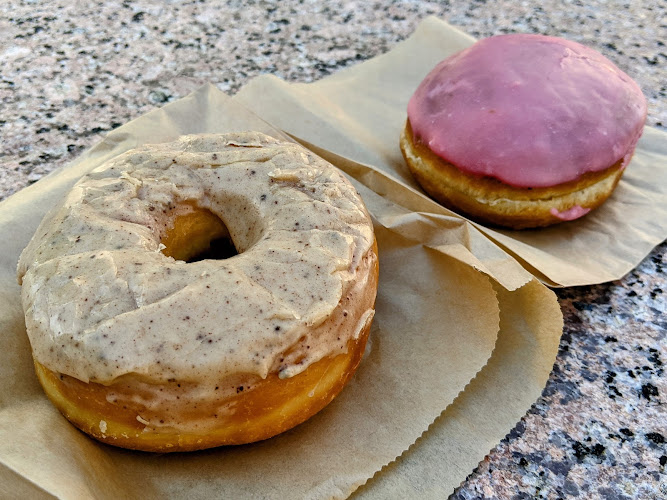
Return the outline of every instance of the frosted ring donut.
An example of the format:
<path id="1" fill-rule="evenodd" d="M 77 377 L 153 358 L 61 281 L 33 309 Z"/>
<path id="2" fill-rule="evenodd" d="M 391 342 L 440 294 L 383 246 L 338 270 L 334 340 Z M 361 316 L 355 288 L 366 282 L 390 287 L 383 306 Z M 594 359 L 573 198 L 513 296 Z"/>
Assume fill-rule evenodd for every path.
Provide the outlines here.
<path id="1" fill-rule="evenodd" d="M 185 136 L 173 143 L 149 145 L 125 153 L 85 176 L 44 220 L 19 260 L 18 271 L 27 328 L 38 378 L 50 400 L 73 424 L 96 439 L 116 446 L 149 451 L 184 451 L 263 440 L 299 424 L 326 406 L 348 381 L 361 361 L 373 316 L 378 277 L 376 245 L 371 220 L 356 190 L 334 167 L 299 146 L 256 133 Z M 225 259 L 202 258 L 202 254 L 216 238 L 230 238 L 238 254 Z"/>

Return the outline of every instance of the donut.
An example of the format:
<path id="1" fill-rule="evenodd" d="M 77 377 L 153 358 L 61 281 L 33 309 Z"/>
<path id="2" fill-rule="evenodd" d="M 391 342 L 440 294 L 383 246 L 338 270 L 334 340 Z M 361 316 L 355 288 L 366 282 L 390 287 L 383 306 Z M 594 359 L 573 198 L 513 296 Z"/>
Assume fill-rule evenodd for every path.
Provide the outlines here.
<path id="1" fill-rule="evenodd" d="M 545 226 L 579 218 L 599 206 L 610 196 L 631 158 L 643 129 L 647 111 L 646 100 L 637 84 L 601 54 L 580 44 L 555 37 L 527 34 L 488 37 L 439 63 L 418 86 L 408 103 L 406 124 L 400 139 L 400 146 L 409 170 L 426 193 L 441 203 L 480 222 L 517 229 Z"/>
<path id="2" fill-rule="evenodd" d="M 19 259 L 18 274 L 27 329 L 37 376 L 49 399 L 75 426 L 100 441 L 120 447 L 155 452 L 186 451 L 261 441 L 296 426 L 324 408 L 351 378 L 361 360 L 372 323 L 378 280 L 377 248 L 371 220 L 358 193 L 336 168 L 301 147 L 254 132 L 183 136 L 174 142 L 148 145 L 124 153 L 83 177 L 42 223 Z"/>

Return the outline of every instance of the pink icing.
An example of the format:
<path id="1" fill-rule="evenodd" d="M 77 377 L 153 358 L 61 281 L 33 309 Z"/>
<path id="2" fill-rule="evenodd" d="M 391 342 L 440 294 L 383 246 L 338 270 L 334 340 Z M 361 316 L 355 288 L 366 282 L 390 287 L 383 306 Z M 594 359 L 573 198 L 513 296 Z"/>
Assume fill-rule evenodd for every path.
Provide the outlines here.
<path id="1" fill-rule="evenodd" d="M 576 205 L 560 213 L 556 208 L 550 208 L 550 214 L 559 219 L 565 221 L 569 221 L 574 220 L 583 216 L 590 212 L 591 208 L 584 208 L 578 205 Z"/>
<path id="2" fill-rule="evenodd" d="M 647 112 L 646 101 L 638 85 L 628 76 L 598 52 L 571 41 L 538 35 L 518 34 L 487 38 L 439 63 L 422 82 L 408 104 L 408 116 L 416 139 L 427 145 L 434 153 L 468 173 L 492 177 L 516 187 L 547 187 L 574 180 L 587 172 L 603 170 L 624 157 L 624 164 L 630 158 L 642 131 Z"/>

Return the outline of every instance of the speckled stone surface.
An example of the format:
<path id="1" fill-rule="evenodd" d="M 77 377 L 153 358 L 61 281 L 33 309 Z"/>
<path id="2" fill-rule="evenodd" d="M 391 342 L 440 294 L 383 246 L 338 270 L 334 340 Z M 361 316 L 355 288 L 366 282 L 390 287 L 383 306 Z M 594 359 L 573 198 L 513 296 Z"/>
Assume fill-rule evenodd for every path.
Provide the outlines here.
<path id="1" fill-rule="evenodd" d="M 667 244 L 663 243 L 633 271 L 622 280 L 608 284 L 557 290 L 566 324 L 556 363 L 542 396 L 519 424 L 476 470 L 454 496 L 456 500 L 508 498 L 518 499 L 547 498 L 655 499 L 667 497 L 667 411 L 666 407 L 667 381 L 664 370 L 667 359 L 667 307 L 666 296 Z"/>
<path id="2" fill-rule="evenodd" d="M 664 129 L 667 124 L 666 81 L 666 3 L 656 0 L 629 2 L 590 0 L 528 2 L 469 0 L 458 2 L 406 1 L 347 2 L 287 1 L 164 2 L 160 1 L 85 2 L 85 7 L 65 0 L 4 2 L 0 2 L 0 200 L 68 162 L 102 138 L 104 133 L 162 104 L 176 100 L 209 81 L 231 95 L 258 74 L 271 73 L 290 81 L 309 82 L 382 53 L 409 35 L 424 16 L 437 15 L 476 37 L 513 32 L 531 32 L 570 38 L 598 49 L 638 81 L 649 101 L 648 124 Z M 665 274 L 667 244 L 661 244 L 630 274 L 618 282 L 558 291 L 566 324 L 556 365 L 541 398 L 503 442 L 498 445 L 452 496 L 457 499 L 534 498 L 667 498 L 667 381 L 663 364 L 667 359 L 667 281 Z"/>

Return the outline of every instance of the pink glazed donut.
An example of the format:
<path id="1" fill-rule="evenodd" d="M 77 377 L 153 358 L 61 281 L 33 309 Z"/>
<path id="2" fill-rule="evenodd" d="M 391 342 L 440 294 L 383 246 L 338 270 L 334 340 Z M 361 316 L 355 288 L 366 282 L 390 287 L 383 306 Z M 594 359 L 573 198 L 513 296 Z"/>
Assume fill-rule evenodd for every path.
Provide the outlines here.
<path id="1" fill-rule="evenodd" d="M 646 101 L 639 87 L 631 78 L 598 52 L 571 41 L 539 35 L 515 34 L 487 38 L 439 63 L 420 84 L 408 104 L 408 119 L 400 143 L 403 154 L 414 177 L 428 194 L 446 206 L 464 213 L 481 222 L 518 229 L 544 226 L 581 217 L 599 206 L 610 196 L 631 158 L 643 129 L 647 111 Z"/>

